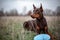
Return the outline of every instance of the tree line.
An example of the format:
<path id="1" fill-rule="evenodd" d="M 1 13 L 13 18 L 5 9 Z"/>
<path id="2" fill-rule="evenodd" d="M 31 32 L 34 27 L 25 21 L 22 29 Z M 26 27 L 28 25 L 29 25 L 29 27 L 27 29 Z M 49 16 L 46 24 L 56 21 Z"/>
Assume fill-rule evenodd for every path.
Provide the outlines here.
<path id="1" fill-rule="evenodd" d="M 5 13 L 3 7 L 0 11 L 0 16 L 28 16 L 31 15 L 32 11 L 30 9 L 25 15 L 25 12 L 23 11 L 23 13 L 17 13 L 19 12 L 15 9 L 13 9 L 8 12 L 7 10 Z M 49 10 L 50 9 L 45 9 L 43 13 L 45 16 L 60 16 L 60 6 L 58 6 L 55 11 Z M 25 10 L 26 12 L 26 7 L 25 9 L 22 9 Z M 23 14 L 24 12 L 24 15 Z"/>

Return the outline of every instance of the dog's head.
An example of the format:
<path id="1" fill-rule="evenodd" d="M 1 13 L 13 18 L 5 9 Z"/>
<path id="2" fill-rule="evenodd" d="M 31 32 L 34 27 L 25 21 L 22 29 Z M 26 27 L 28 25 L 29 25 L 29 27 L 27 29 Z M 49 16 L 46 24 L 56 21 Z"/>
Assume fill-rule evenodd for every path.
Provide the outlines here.
<path id="1" fill-rule="evenodd" d="M 30 16 L 33 18 L 38 18 L 39 19 L 43 17 L 43 12 L 42 3 L 40 7 L 41 8 L 36 8 L 34 4 L 33 5 L 34 10 L 33 8 L 33 14 Z"/>

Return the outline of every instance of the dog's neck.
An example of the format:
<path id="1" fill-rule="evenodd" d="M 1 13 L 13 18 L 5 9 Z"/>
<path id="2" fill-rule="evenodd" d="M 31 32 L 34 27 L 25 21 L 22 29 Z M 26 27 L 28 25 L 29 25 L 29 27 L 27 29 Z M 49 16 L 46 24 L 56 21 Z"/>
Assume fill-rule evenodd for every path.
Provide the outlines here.
<path id="1" fill-rule="evenodd" d="M 42 21 L 44 17 L 40 18 L 36 18 L 37 21 L 40 22 Z"/>

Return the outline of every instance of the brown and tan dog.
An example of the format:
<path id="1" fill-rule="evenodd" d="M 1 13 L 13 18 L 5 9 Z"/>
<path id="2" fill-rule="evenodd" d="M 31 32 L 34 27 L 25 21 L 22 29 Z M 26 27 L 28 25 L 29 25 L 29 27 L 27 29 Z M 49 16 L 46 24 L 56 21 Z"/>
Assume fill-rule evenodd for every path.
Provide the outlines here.
<path id="1" fill-rule="evenodd" d="M 38 34 L 42 34 L 41 33 L 45 34 L 49 34 L 50 35 L 52 40 L 54 40 L 52 34 L 48 32 L 48 28 L 46 20 L 44 16 L 43 17 L 43 12 L 42 3 L 40 8 L 36 8 L 34 4 L 33 6 L 34 10 L 33 9 L 33 14 L 31 16 L 32 18 L 36 18 L 36 20 L 33 20 L 25 22 L 24 22 L 23 26 L 25 26 L 23 27 L 29 30 L 34 31 Z M 32 25 L 33 22 L 33 27 Z M 37 22 L 34 22 L 35 21 Z"/>

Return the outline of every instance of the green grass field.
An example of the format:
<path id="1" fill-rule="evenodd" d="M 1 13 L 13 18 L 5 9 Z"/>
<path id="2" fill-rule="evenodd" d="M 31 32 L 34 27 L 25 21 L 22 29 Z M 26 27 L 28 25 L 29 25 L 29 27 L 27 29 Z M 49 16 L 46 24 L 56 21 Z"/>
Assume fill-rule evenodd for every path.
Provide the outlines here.
<path id="1" fill-rule="evenodd" d="M 25 17 L 21 16 L 10 16 L 8 17 L 0 17 L 0 40 L 33 40 L 33 38 L 36 34 L 35 33 L 30 31 L 24 30 L 23 25 L 24 22 L 28 20 L 32 20 L 32 18 L 28 16 Z M 59 32 L 60 26 L 60 17 L 58 16 L 59 17 L 55 16 L 45 16 L 46 18 L 49 30 L 49 32 L 50 32 L 57 37 L 57 40 L 59 40 L 59 36 L 60 38 L 59 34 L 60 36 L 60 30 Z"/>

